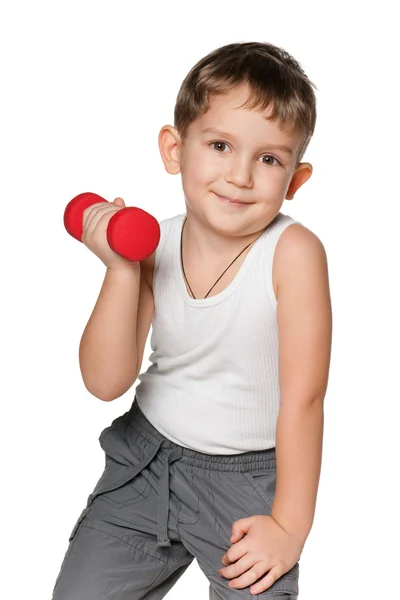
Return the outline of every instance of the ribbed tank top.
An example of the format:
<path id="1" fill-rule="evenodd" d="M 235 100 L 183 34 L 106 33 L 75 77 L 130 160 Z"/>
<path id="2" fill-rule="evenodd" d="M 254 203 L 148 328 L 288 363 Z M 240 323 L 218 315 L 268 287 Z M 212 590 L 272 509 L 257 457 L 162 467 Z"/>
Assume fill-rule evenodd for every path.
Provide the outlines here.
<path id="1" fill-rule="evenodd" d="M 155 256 L 153 287 L 155 310 L 152 324 L 150 365 L 146 372 L 140 374 L 135 392 L 139 407 L 153 426 L 167 438 L 184 447 L 210 454 L 235 454 L 274 447 L 279 403 L 277 304 L 272 281 L 273 254 L 278 240 L 285 227 L 299 222 L 279 212 L 273 220 L 250 248 L 234 279 L 222 292 L 204 299 L 193 299 L 187 291 L 181 266 L 180 247 L 182 226 L 185 213 L 160 221 L 160 240 Z"/>

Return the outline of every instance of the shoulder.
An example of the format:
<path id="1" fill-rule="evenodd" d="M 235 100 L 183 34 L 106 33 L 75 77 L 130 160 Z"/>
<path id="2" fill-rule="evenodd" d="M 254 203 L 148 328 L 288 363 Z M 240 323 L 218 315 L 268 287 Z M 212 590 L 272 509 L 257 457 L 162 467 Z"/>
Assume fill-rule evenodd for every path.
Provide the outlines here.
<path id="1" fill-rule="evenodd" d="M 308 280 L 311 285 L 315 285 L 326 280 L 328 270 L 326 250 L 322 242 L 317 235 L 301 224 L 297 223 L 293 223 L 282 232 L 277 243 L 274 255 L 274 284 L 277 300 L 279 295 L 279 291 L 296 285 L 301 286 Z"/>
<path id="2" fill-rule="evenodd" d="M 279 341 L 279 360 L 280 406 L 304 406 L 314 399 L 323 399 L 326 391 L 328 378 L 332 337 L 332 310 L 329 286 L 327 259 L 325 249 L 320 239 L 312 231 L 297 223 L 289 226 L 283 231 L 277 243 L 276 263 L 278 280 L 277 301 L 277 321 Z"/>

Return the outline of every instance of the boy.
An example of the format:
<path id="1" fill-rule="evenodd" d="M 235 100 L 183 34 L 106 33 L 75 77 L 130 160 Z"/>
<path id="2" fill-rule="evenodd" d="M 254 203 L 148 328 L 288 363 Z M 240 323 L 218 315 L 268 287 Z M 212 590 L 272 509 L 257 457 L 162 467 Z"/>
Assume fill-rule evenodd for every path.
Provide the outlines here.
<path id="1" fill-rule="evenodd" d="M 84 213 L 84 242 L 108 268 L 100 295 L 80 342 L 80 367 L 87 390 L 106 402 L 120 397 L 139 379 L 131 409 L 102 431 L 99 440 L 106 457 L 105 469 L 70 535 L 70 543 L 54 589 L 53 600 L 161 600 L 195 558 L 210 582 L 210 600 L 257 597 L 292 600 L 298 597 L 299 558 L 312 525 L 321 465 L 323 421 L 323 401 L 327 386 L 330 357 L 332 320 L 326 255 L 321 241 L 308 229 L 279 211 L 286 197 L 289 201 L 312 174 L 311 164 L 301 161 L 314 130 L 316 114 L 313 86 L 294 59 L 274 45 L 253 42 L 226 45 L 200 60 L 183 80 L 175 108 L 175 127 L 167 125 L 160 130 L 159 145 L 165 169 L 172 174 L 181 173 L 187 213 L 161 221 L 161 239 L 155 254 L 140 263 L 131 263 L 111 252 L 104 235 L 110 216 L 125 205 L 122 199 L 90 206 Z M 140 375 L 145 343 L 153 322 L 151 366 Z"/>

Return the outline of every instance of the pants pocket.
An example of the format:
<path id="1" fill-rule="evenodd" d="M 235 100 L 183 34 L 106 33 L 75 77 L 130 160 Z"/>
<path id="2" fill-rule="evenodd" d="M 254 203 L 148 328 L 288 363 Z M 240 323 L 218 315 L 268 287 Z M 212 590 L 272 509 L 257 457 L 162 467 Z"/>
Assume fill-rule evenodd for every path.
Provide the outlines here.
<path id="1" fill-rule="evenodd" d="M 258 470 L 249 472 L 244 472 L 243 475 L 264 503 L 269 512 L 271 512 L 274 499 L 276 483 L 276 471 L 270 469 L 263 471 Z"/>
<path id="2" fill-rule="evenodd" d="M 92 504 L 97 497 L 102 496 L 107 503 L 118 508 L 132 505 L 145 499 L 151 491 L 151 485 L 141 472 L 141 454 L 142 450 L 136 442 L 137 434 L 127 434 L 124 422 L 125 414 L 114 421 L 112 425 L 103 430 L 99 438 L 100 444 L 105 454 L 105 467 L 93 491 L 88 498 L 86 506 L 80 515 L 69 537 L 70 541 L 74 538 L 81 524 L 89 512 Z"/>
<path id="3" fill-rule="evenodd" d="M 89 508 L 88 504 L 78 517 L 78 519 L 75 524 L 69 537 L 69 542 L 71 542 L 74 538 L 78 530 L 80 525 L 86 516 L 88 512 Z"/>
<path id="4" fill-rule="evenodd" d="M 145 499 L 149 494 L 152 488 L 149 482 L 142 474 L 140 466 L 131 466 L 121 465 L 109 456 L 106 456 L 106 465 L 104 471 L 93 492 L 89 497 L 90 505 L 100 494 L 107 503 L 119 508 L 126 506 L 130 506 Z"/>

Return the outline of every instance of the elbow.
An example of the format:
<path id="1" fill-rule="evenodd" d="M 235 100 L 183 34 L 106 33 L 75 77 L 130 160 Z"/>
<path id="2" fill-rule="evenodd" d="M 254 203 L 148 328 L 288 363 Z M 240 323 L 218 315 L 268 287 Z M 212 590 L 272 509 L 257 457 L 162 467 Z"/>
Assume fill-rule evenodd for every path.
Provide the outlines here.
<path id="1" fill-rule="evenodd" d="M 125 394 L 132 386 L 135 382 L 137 378 L 138 374 L 135 373 L 135 375 L 130 377 L 127 381 L 123 382 L 119 381 L 119 385 L 109 386 L 107 390 L 105 387 L 100 388 L 90 384 L 83 379 L 86 389 L 94 396 L 100 400 L 104 402 L 111 402 L 119 398 Z"/>
<path id="2" fill-rule="evenodd" d="M 111 402 L 121 397 L 128 392 L 136 380 L 136 378 L 129 381 L 129 383 L 119 388 L 111 390 L 105 391 L 104 390 L 96 392 L 94 395 L 99 399 L 105 402 Z M 93 390 L 91 393 L 93 394 Z"/>
<path id="3" fill-rule="evenodd" d="M 100 400 L 104 402 L 110 402 L 114 400 L 116 398 L 105 396 L 96 395 L 96 397 Z"/>
<path id="4" fill-rule="evenodd" d="M 109 402 L 113 400 L 119 396 L 114 396 L 104 392 L 103 390 L 98 390 L 88 384 L 83 380 L 85 387 L 90 394 L 96 398 L 104 402 Z"/>

